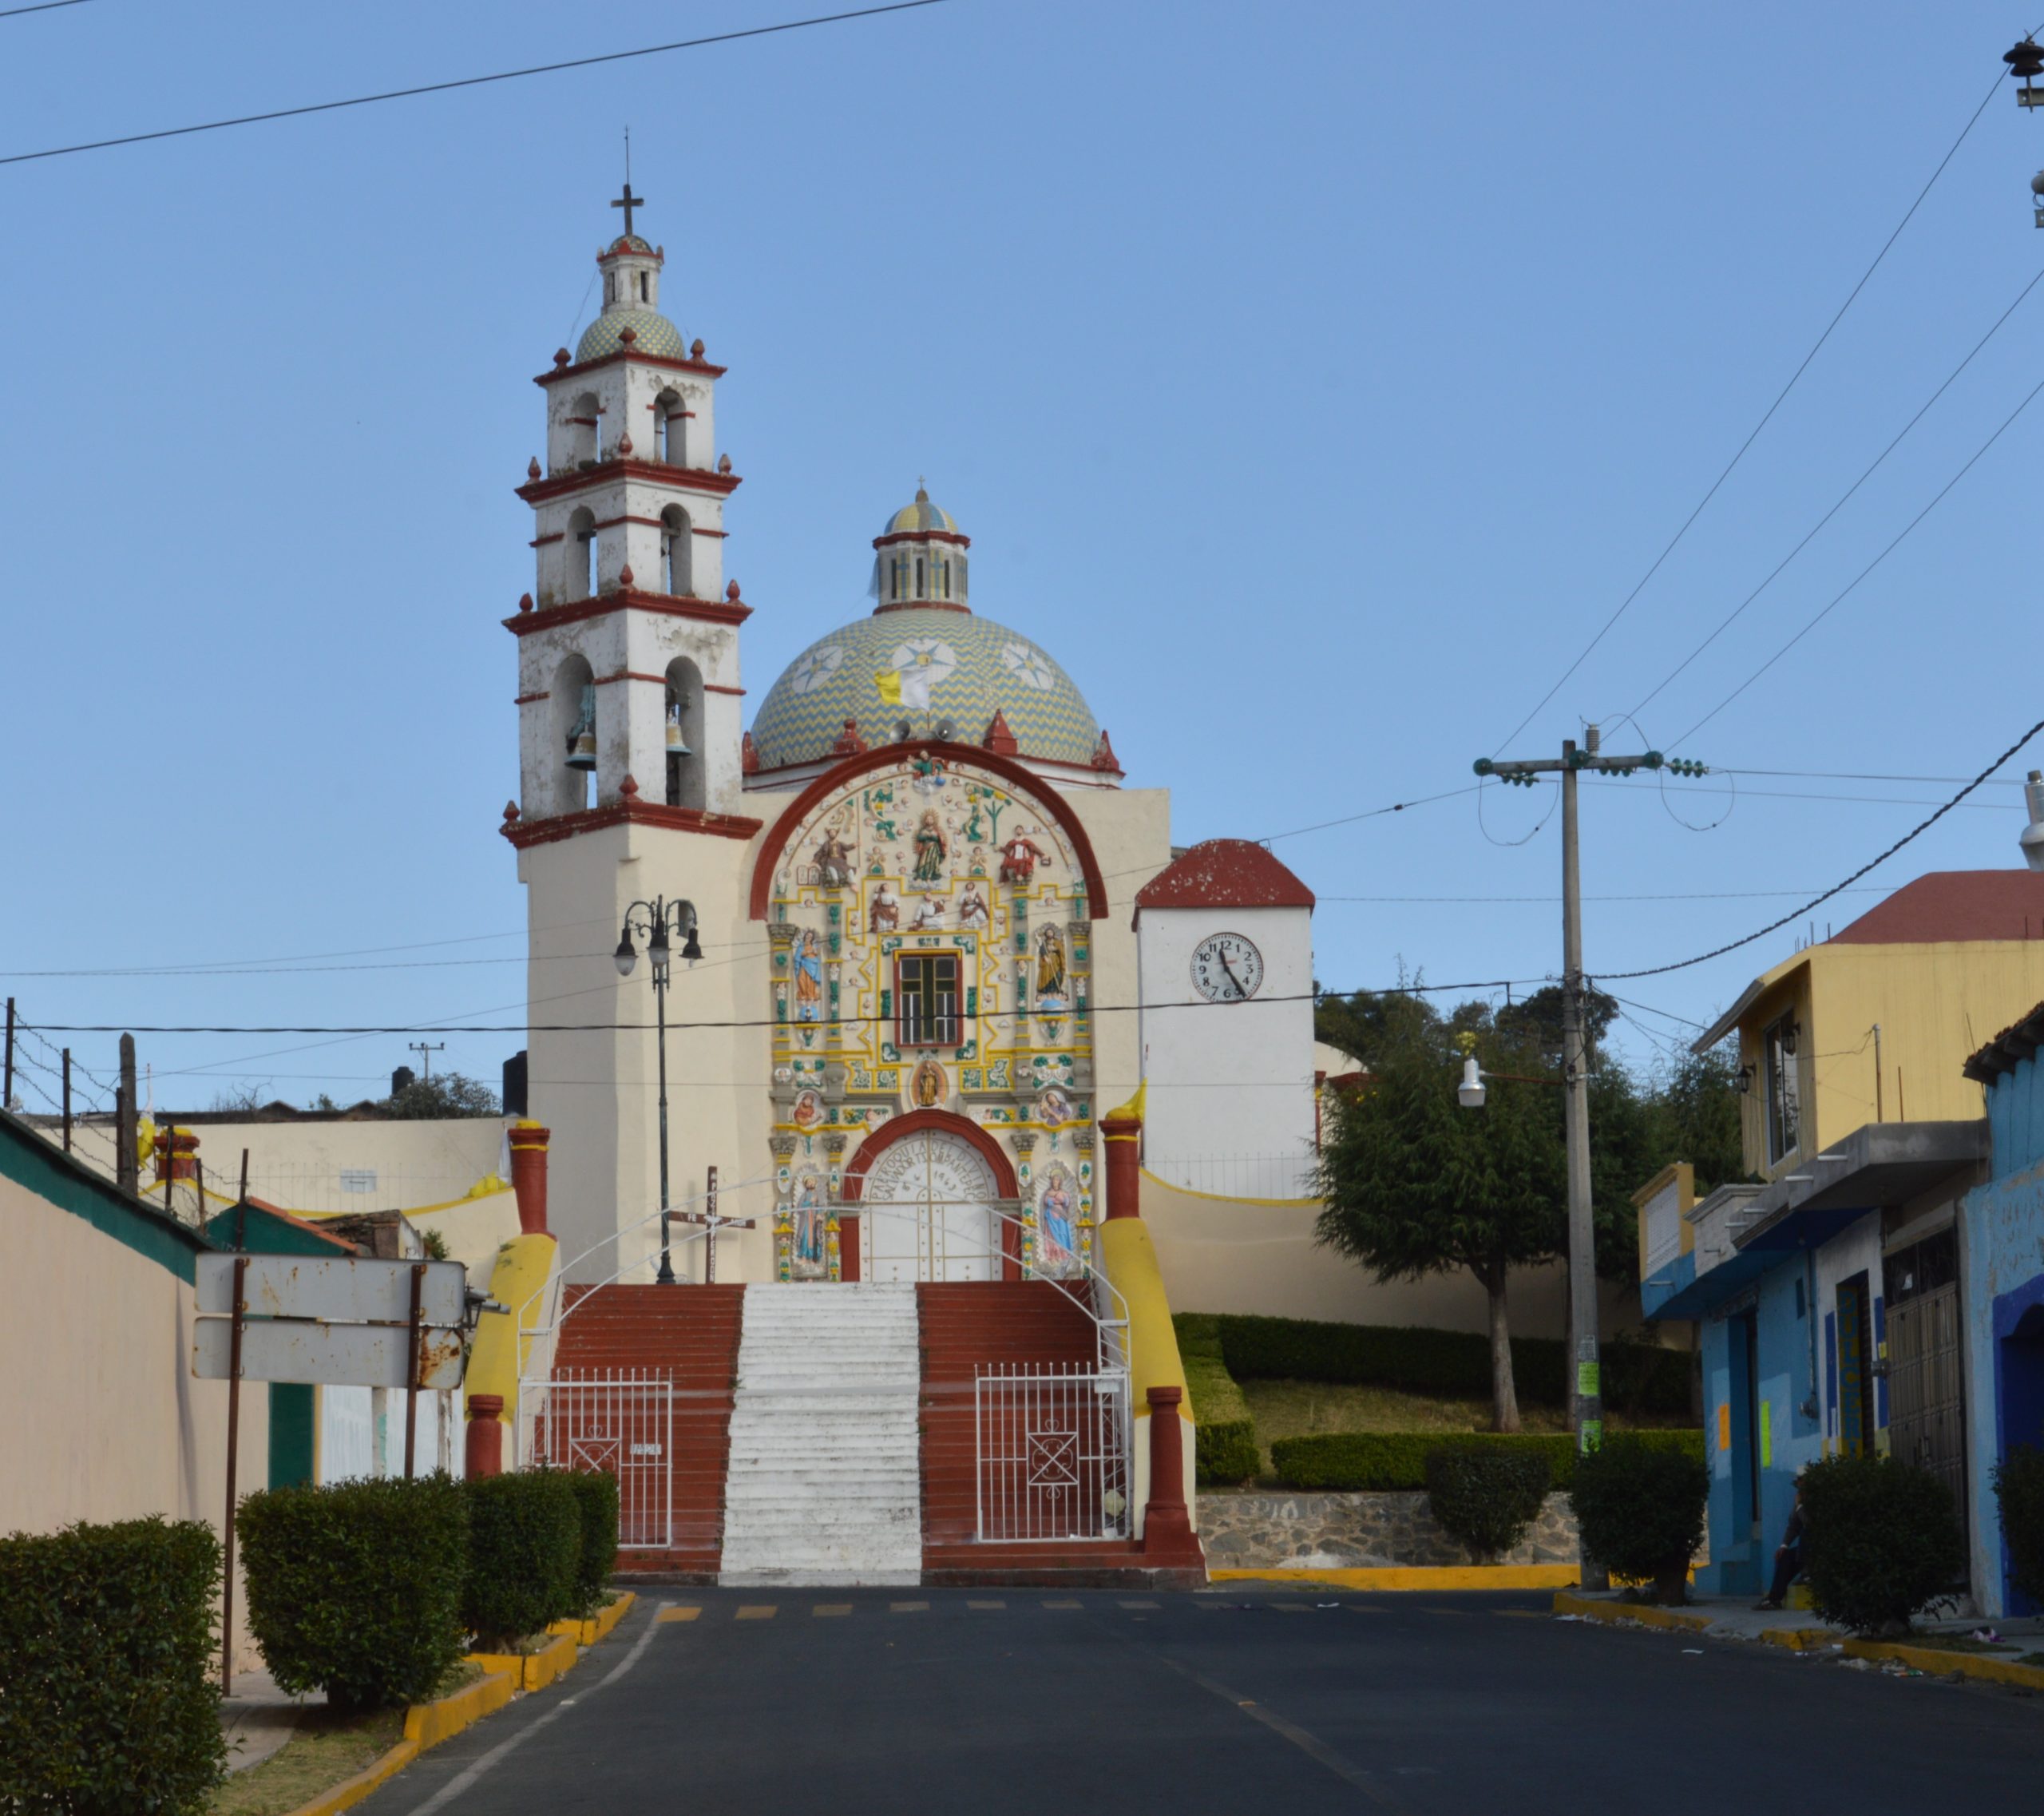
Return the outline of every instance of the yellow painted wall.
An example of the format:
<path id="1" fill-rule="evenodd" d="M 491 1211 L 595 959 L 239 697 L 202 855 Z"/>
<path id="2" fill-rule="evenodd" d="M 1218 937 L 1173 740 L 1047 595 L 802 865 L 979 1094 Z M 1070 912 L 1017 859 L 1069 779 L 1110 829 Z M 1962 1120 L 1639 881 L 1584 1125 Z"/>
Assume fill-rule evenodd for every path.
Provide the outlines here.
<path id="1" fill-rule="evenodd" d="M 556 1274 L 561 1251 L 552 1235 L 537 1234 L 515 1236 L 500 1247 L 490 1276 L 489 1298 L 505 1310 L 485 1311 L 479 1318 L 466 1370 L 465 1400 L 478 1394 L 501 1395 L 505 1402 L 501 1421 L 509 1426 L 516 1412 L 519 1375 L 546 1367 L 551 1358 L 538 1351 L 545 1339 L 534 1334 L 553 1326 L 559 1283 Z"/>
<path id="2" fill-rule="evenodd" d="M 1175 1386 L 1183 1392 L 1186 1383 L 1152 1235 L 1142 1218 L 1123 1217 L 1106 1220 L 1099 1231 L 1101 1255 L 1108 1279 L 1126 1303 L 1129 1322 L 1128 1340 L 1135 1454 L 1131 1459 L 1131 1488 L 1137 1536 L 1140 1536 L 1142 1513 L 1150 1497 L 1148 1388 Z M 1196 1448 L 1190 1394 L 1181 1401 L 1185 1500 L 1197 1530 Z"/>
<path id="3" fill-rule="evenodd" d="M 1747 1165 L 1764 1177 L 1773 1178 L 1872 1121 L 1966 1120 L 1984 1114 L 1981 1087 L 1963 1076 L 1963 1064 L 1983 1042 L 2044 1001 L 2044 939 L 1898 945 L 1824 944 L 1811 948 L 1764 976 L 1766 986 L 1740 1021 L 1741 1061 L 1756 1069 L 1741 1108 Z M 1798 1150 L 1771 1164 L 1766 1156 L 1764 1031 L 1792 1005 L 1801 1027 L 1797 1058 L 1803 1108 Z M 1878 1116 L 1872 1025 L 1882 1028 Z"/>

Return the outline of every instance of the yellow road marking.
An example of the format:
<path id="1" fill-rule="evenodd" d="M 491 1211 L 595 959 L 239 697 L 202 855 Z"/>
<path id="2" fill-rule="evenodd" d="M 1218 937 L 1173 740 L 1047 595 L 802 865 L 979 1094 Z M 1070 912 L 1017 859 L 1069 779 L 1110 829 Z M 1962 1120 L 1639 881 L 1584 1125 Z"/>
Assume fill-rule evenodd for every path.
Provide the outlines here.
<path id="1" fill-rule="evenodd" d="M 968 1600 L 968 1608 L 972 1610 L 995 1611 L 1004 1610 L 1005 1600 Z"/>
<path id="2" fill-rule="evenodd" d="M 890 1612 L 902 1613 L 927 1612 L 930 1604 L 922 1600 L 898 1601 L 890 1603 Z"/>
<path id="3" fill-rule="evenodd" d="M 735 1618 L 740 1620 L 771 1620 L 778 1612 L 777 1604 L 747 1604 L 737 1608 Z"/>
<path id="4" fill-rule="evenodd" d="M 696 1620 L 703 1611 L 698 1606 L 675 1606 L 663 1610 L 656 1616 L 659 1623 L 671 1623 L 689 1622 Z"/>
<path id="5" fill-rule="evenodd" d="M 813 1617 L 833 1617 L 850 1616 L 853 1611 L 853 1604 L 816 1604 L 812 1610 Z"/>

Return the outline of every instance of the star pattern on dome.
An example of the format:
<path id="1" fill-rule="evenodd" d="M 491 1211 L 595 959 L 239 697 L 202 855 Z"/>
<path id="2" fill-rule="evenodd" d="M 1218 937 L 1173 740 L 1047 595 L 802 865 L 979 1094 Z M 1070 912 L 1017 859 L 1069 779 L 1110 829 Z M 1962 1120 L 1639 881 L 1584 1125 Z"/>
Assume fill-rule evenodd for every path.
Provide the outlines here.
<path id="1" fill-rule="evenodd" d="M 846 651 L 838 644 L 828 643 L 815 646 L 803 653 L 787 672 L 786 681 L 791 691 L 798 695 L 808 693 L 826 684 L 843 663 Z"/>
<path id="2" fill-rule="evenodd" d="M 1056 673 L 1046 658 L 1032 646 L 1019 640 L 1007 642 L 1001 648 L 1001 661 L 1024 684 L 1041 692 L 1052 692 L 1056 685 Z"/>

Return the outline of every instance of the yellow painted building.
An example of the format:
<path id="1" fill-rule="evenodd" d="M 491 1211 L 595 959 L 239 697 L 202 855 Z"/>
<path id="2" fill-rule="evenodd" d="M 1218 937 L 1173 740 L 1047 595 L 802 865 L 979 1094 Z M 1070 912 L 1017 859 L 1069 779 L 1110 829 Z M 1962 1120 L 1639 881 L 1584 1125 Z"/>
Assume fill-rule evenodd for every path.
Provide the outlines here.
<path id="1" fill-rule="evenodd" d="M 1694 1045 L 1702 1053 L 1737 1029 L 1745 1084 L 1742 1116 L 1745 1159 L 1749 1172 L 1772 1181 L 1871 1122 L 1964 1120 L 1983 1115 L 1981 1088 L 1963 1074 L 1967 1056 L 2044 997 L 2044 874 L 2010 870 L 1931 873 L 1912 881 L 1835 935 L 1764 973 Z"/>

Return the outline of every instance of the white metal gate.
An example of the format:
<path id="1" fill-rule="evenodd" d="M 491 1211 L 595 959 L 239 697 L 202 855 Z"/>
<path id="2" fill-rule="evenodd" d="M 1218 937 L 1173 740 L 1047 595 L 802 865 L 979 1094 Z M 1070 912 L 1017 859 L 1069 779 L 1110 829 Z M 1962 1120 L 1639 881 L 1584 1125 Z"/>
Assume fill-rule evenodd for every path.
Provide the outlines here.
<path id="1" fill-rule="evenodd" d="M 519 1453 L 527 1467 L 607 1469 L 616 1477 L 620 1489 L 620 1545 L 627 1548 L 664 1549 L 673 1541 L 672 1473 L 676 1392 L 670 1376 L 648 1370 L 602 1374 L 561 1375 L 521 1382 Z"/>
<path id="2" fill-rule="evenodd" d="M 1126 1538 L 1131 1533 L 1127 1461 L 1129 1449 L 1127 1376 L 1115 1370 L 1076 1369 L 1068 1364 L 994 1364 L 981 1369 L 975 1379 L 977 1536 L 982 1542 L 1037 1542 Z"/>

